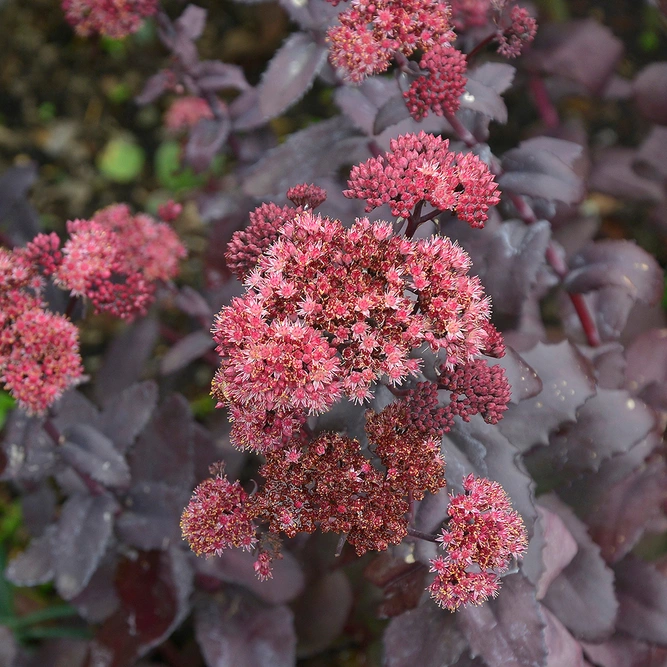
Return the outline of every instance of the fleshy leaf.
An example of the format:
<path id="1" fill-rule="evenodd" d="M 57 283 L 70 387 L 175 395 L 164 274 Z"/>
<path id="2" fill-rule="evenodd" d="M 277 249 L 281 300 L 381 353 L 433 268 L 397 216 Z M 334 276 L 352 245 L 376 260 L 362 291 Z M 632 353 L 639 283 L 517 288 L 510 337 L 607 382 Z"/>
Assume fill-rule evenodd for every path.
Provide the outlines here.
<path id="1" fill-rule="evenodd" d="M 199 358 L 214 347 L 214 343 L 211 336 L 208 332 L 200 330 L 190 333 L 185 336 L 172 346 L 169 349 L 162 358 L 160 364 L 160 372 L 164 375 L 168 375 L 182 369 L 193 361 Z"/>
<path id="2" fill-rule="evenodd" d="M 296 662 L 296 636 L 294 631 L 291 611 L 287 606 L 262 607 L 240 592 L 231 594 L 226 600 L 217 601 L 210 599 L 202 601 L 197 608 L 195 618 L 196 636 L 208 667 L 256 667 L 260 665 L 270 665 L 274 667 L 292 667 Z"/>
<path id="3" fill-rule="evenodd" d="M 39 537 L 32 540 L 26 550 L 11 560 L 4 574 L 7 580 L 16 586 L 35 586 L 49 581 L 54 578 L 55 571 L 53 559 L 53 552 L 54 540 L 57 528 L 53 524 Z"/>
<path id="4" fill-rule="evenodd" d="M 273 562 L 273 578 L 263 582 L 258 579 L 254 570 L 255 556 L 239 549 L 224 550 L 221 555 L 210 559 L 198 559 L 196 563 L 197 571 L 202 574 L 233 584 L 241 585 L 250 590 L 254 595 L 270 604 L 281 604 L 294 599 L 303 591 L 305 584 L 305 578 L 299 562 L 289 552 L 285 552 L 282 559 L 278 559 Z"/>
<path id="5" fill-rule="evenodd" d="M 522 571 L 536 587 L 536 596 L 538 600 L 542 599 L 553 581 L 574 558 L 578 550 L 578 545 L 559 516 L 547 509 L 538 505 L 537 509 L 539 518 L 535 532 L 522 563 Z"/>
<path id="6" fill-rule="evenodd" d="M 195 5 L 189 4 L 180 16 L 175 22 L 178 30 L 191 40 L 195 40 L 199 38 L 203 32 L 206 23 L 207 11 L 204 9 Z"/>
<path id="7" fill-rule="evenodd" d="M 242 91 L 250 90 L 250 86 L 247 81 L 241 67 L 231 64 L 215 60 L 205 60 L 198 63 L 194 69 L 193 73 L 196 78 L 196 85 L 202 93 L 209 93 L 232 89 Z"/>
<path id="8" fill-rule="evenodd" d="M 612 34 L 611 30 L 592 19 L 586 19 L 558 24 L 549 25 L 539 31 L 534 56 L 544 71 L 562 76 L 582 84 L 593 94 L 600 94 L 612 75 L 624 51 L 623 43 Z"/>
<path id="9" fill-rule="evenodd" d="M 109 488 L 128 487 L 130 480 L 130 473 L 129 468 L 124 458 L 118 451 L 111 440 L 95 428 L 85 424 L 79 424 L 68 428 L 62 434 L 64 441 L 59 448 L 62 458 L 78 472 L 88 476 Z"/>
<path id="10" fill-rule="evenodd" d="M 515 350 L 511 346 L 506 346 L 506 354 L 500 359 L 488 359 L 489 366 L 499 365 L 503 367 L 512 392 L 510 401 L 515 404 L 539 394 L 542 389 L 542 382 L 535 372 Z"/>
<path id="11" fill-rule="evenodd" d="M 299 655 L 303 657 L 315 655 L 325 650 L 342 632 L 352 607 L 353 599 L 353 592 L 348 578 L 342 570 L 338 569 L 324 575 L 318 579 L 309 583 L 307 592 L 293 603 L 294 622 L 298 639 Z"/>
<path id="12" fill-rule="evenodd" d="M 651 565 L 634 556 L 628 556 L 614 567 L 616 576 L 618 597 L 620 605 L 617 626 L 621 630 L 636 638 L 667 647 L 667 578 Z"/>
<path id="13" fill-rule="evenodd" d="M 120 604 L 120 600 L 117 594 L 114 582 L 117 563 L 117 559 L 114 547 L 108 550 L 99 566 L 84 589 L 76 596 L 69 601 L 76 608 L 80 615 L 90 623 L 98 624 L 105 620 L 117 610 Z"/>
<path id="14" fill-rule="evenodd" d="M 578 550 L 574 558 L 553 581 L 541 602 L 555 615 L 576 638 L 588 641 L 603 641 L 613 632 L 618 606 L 614 590 L 614 574 L 607 566 L 601 556 L 599 548 L 590 538 L 583 523 L 554 495 L 550 494 L 539 498 L 540 504 L 559 516 L 578 545 Z"/>
<path id="15" fill-rule="evenodd" d="M 653 62 L 646 66 L 636 77 L 633 85 L 636 105 L 642 115 L 650 121 L 663 125 L 667 125 L 667 62 Z"/>
<path id="16" fill-rule="evenodd" d="M 563 284 L 569 292 L 584 293 L 608 287 L 620 287 L 634 299 L 650 304 L 656 302 L 662 294 L 663 284 L 663 274 L 655 259 L 648 253 L 633 242 L 624 240 L 604 240 L 591 243 L 569 261 L 571 269 Z"/>
<path id="17" fill-rule="evenodd" d="M 150 356 L 158 336 L 158 324 L 156 319 L 150 316 L 141 319 L 128 327 L 120 336 L 116 337 L 110 345 L 101 367 L 96 376 L 94 387 L 95 397 L 99 404 L 104 406 L 117 394 L 134 383 L 141 377 L 144 365 Z"/>
<path id="18" fill-rule="evenodd" d="M 22 410 L 14 410 L 9 414 L 2 441 L 2 446 L 6 462 L 5 466 L 0 475 L 0 479 L 17 481 L 24 480 L 39 481 L 53 472 L 53 468 L 57 460 L 54 442 L 45 432 L 42 427 L 42 420 L 34 417 L 28 417 Z"/>
<path id="19" fill-rule="evenodd" d="M 546 622 L 545 638 L 548 654 L 547 667 L 584 667 L 585 663 L 581 644 L 573 637 L 558 619 L 546 607 L 542 606 L 541 610 Z"/>
<path id="20" fill-rule="evenodd" d="M 152 103 L 159 98 L 162 94 L 168 90 L 173 83 L 174 79 L 174 75 L 169 70 L 162 70 L 148 78 L 140 94 L 134 98 L 136 103 L 141 106 Z"/>
<path id="21" fill-rule="evenodd" d="M 468 640 L 473 656 L 481 656 L 489 667 L 524 667 L 528 665 L 536 667 L 545 667 L 547 663 L 547 652 L 545 640 L 545 632 L 546 624 L 539 605 L 535 598 L 534 586 L 522 575 L 517 573 L 503 578 L 502 588 L 498 597 L 480 606 L 468 606 L 459 610 L 456 616 L 458 627 Z"/>
<path id="22" fill-rule="evenodd" d="M 276 52 L 263 75 L 258 88 L 258 100 L 261 112 L 266 120 L 273 118 L 301 99 L 306 92 L 311 88 L 316 77 L 326 59 L 327 50 L 325 46 L 319 45 L 306 33 L 297 32 L 291 35 Z"/>
<path id="23" fill-rule="evenodd" d="M 179 549 L 173 549 L 167 552 L 152 551 L 134 553 L 132 558 L 126 558 L 119 563 L 116 574 L 116 585 L 121 607 L 101 626 L 91 647 L 90 665 L 129 665 L 167 637 L 189 612 L 188 600 L 192 590 L 192 574 L 186 555 Z"/>
<path id="24" fill-rule="evenodd" d="M 185 161 L 195 172 L 199 173 L 208 169 L 216 155 L 220 152 L 228 137 L 231 127 L 230 119 L 224 115 L 219 119 L 201 119 L 191 131 L 183 153 Z"/>
<path id="25" fill-rule="evenodd" d="M 574 160 L 581 152 L 581 147 L 565 140 L 545 137 L 539 137 L 521 142 L 519 146 L 505 153 L 502 160 L 503 173 L 498 180 L 501 191 L 510 191 L 516 194 L 569 204 L 575 203 L 581 200 L 585 192 L 582 181 L 571 166 Z"/>
<path id="26" fill-rule="evenodd" d="M 575 477 L 586 471 L 597 471 L 606 459 L 626 452 L 648 435 L 655 423 L 654 413 L 642 402 L 634 399 L 624 390 L 610 390 L 598 389 L 597 394 L 591 398 L 577 411 L 576 422 L 563 426 L 558 433 L 550 437 L 549 447 L 538 447 L 526 456 L 526 465 L 540 481 L 564 477 Z"/>
<path id="27" fill-rule="evenodd" d="M 607 642 L 600 644 L 583 643 L 583 648 L 588 659 L 595 665 L 599 667 L 664 667 L 667 660 L 667 650 L 659 647 L 635 640 L 625 635 L 617 635 Z"/>
<path id="28" fill-rule="evenodd" d="M 169 484 L 182 491 L 189 492 L 194 484 L 194 468 L 192 448 L 193 430 L 193 420 L 187 401 L 181 395 L 173 394 L 157 410 L 149 423 L 138 438 L 129 455 L 129 460 L 133 483 L 153 481 Z"/>
<path id="29" fill-rule="evenodd" d="M 69 498 L 63 506 L 54 545 L 55 579 L 56 589 L 65 600 L 70 600 L 81 592 L 88 583 L 101 560 L 111 537 L 113 528 L 113 517 L 117 502 L 107 494 L 95 496 L 77 494 Z"/>
<path id="30" fill-rule="evenodd" d="M 610 488 L 599 504 L 591 508 L 591 512 L 586 518 L 591 535 L 600 546 L 603 556 L 607 562 L 613 563 L 621 559 L 632 549 L 642 536 L 648 523 L 660 515 L 663 505 L 667 499 L 667 470 L 663 460 L 654 460 L 637 470 L 620 482 Z"/>
<path id="31" fill-rule="evenodd" d="M 112 440 L 117 450 L 124 454 L 147 423 L 156 407 L 158 395 L 157 384 L 153 381 L 146 381 L 141 383 L 135 383 L 113 397 L 107 404 L 99 419 L 99 429 Z"/>
<path id="32" fill-rule="evenodd" d="M 438 608 L 431 600 L 393 619 L 387 627 L 384 637 L 385 660 L 384 664 L 388 667 L 413 667 L 417 664 L 421 667 L 447 667 L 458 664 L 458 660 L 467 651 L 468 643 L 461 633 L 457 630 L 454 616 Z"/>
<path id="33" fill-rule="evenodd" d="M 461 108 L 466 109 L 480 113 L 489 118 L 503 124 L 507 122 L 507 108 L 501 95 L 511 84 L 514 78 L 515 68 L 505 63 L 487 63 L 478 68 L 467 71 L 468 79 L 465 93 L 460 97 Z"/>
<path id="34" fill-rule="evenodd" d="M 366 140 L 358 136 L 357 132 L 344 118 L 336 117 L 323 121 L 292 134 L 283 144 L 267 152 L 265 156 L 247 177 L 244 186 L 245 194 L 261 196 L 271 193 L 282 193 L 294 184 L 301 182 L 311 182 L 320 176 L 334 174 L 341 165 L 354 163 L 358 158 L 362 160 L 367 158 Z"/>
<path id="35" fill-rule="evenodd" d="M 543 384 L 543 389 L 537 396 L 526 400 L 517 405 L 512 404 L 497 427 L 520 451 L 526 451 L 536 444 L 548 445 L 550 433 L 565 422 L 576 420 L 576 410 L 595 393 L 595 383 L 589 362 L 567 340 L 555 345 L 537 344 L 532 350 L 522 353 L 522 358 L 535 370 Z"/>
<path id="36" fill-rule="evenodd" d="M 372 134 L 379 135 L 388 128 L 410 117 L 405 101 L 402 94 L 397 94 L 382 105 L 378 111 L 373 123 Z"/>

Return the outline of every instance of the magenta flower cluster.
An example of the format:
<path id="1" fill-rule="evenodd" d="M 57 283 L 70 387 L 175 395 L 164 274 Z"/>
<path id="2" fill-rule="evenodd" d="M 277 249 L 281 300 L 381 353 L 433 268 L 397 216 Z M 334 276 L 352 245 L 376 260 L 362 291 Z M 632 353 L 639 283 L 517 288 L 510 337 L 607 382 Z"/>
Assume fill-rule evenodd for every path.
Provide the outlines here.
<path id="1" fill-rule="evenodd" d="M 74 28 L 77 34 L 85 38 L 95 33 L 116 39 L 121 39 L 137 31 L 145 18 L 156 13 L 158 6 L 158 0 L 62 0 L 62 6 L 66 19 Z"/>

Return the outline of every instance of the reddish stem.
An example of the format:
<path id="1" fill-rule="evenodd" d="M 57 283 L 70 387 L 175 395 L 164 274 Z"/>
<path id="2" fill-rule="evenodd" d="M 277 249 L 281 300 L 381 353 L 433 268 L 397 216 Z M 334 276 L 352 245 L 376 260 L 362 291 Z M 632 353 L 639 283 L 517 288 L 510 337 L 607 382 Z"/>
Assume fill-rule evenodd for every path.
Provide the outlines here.
<path id="1" fill-rule="evenodd" d="M 432 534 L 421 531 L 410 527 L 408 527 L 407 530 L 408 535 L 416 538 L 435 543 L 437 540 L 437 535 Z"/>
<path id="2" fill-rule="evenodd" d="M 547 128 L 553 129 L 559 126 L 560 122 L 557 110 L 551 100 L 543 80 L 539 75 L 532 75 L 529 80 L 529 85 L 535 105 L 542 120 Z"/>

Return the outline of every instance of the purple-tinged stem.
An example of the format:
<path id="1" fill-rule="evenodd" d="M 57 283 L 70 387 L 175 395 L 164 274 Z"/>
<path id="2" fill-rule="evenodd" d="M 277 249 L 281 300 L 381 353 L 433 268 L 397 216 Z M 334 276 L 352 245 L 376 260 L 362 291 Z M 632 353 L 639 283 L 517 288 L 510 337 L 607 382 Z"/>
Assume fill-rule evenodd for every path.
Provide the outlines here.
<path id="1" fill-rule="evenodd" d="M 416 538 L 435 543 L 437 540 L 437 535 L 432 534 L 421 531 L 410 527 L 408 527 L 407 530 L 408 535 Z"/>
<path id="2" fill-rule="evenodd" d="M 546 127 L 552 129 L 556 128 L 560 125 L 560 121 L 558 113 L 550 98 L 543 79 L 537 75 L 532 75 L 529 80 L 529 85 L 533 98 L 536 107 L 540 116 Z"/>

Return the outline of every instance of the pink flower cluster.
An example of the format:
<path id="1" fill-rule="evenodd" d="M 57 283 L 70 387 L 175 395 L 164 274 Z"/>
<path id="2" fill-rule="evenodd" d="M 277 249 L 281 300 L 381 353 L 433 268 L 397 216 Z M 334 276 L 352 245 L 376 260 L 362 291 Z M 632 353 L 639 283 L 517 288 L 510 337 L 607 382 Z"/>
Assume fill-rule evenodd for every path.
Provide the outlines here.
<path id="1" fill-rule="evenodd" d="M 464 364 L 479 354 L 485 343 L 490 307 L 479 280 L 467 275 L 471 260 L 461 248 L 444 237 L 416 240 L 394 236 L 391 224 L 360 219 L 348 230 L 339 221 L 317 216 L 307 209 L 285 224 L 246 281 L 248 292 L 220 311 L 212 331 L 223 361 L 213 384 L 213 393 L 222 405 L 229 405 L 234 425 L 232 435 L 237 445 L 263 451 L 279 446 L 302 424 L 306 414 L 321 414 L 343 395 L 360 402 L 372 397 L 371 385 L 381 378 L 396 386 L 418 370 L 419 360 L 410 357 L 411 350 L 426 343 L 435 351 L 443 350 L 448 367 Z M 264 433 L 266 438 L 252 443 L 249 437 Z"/>
<path id="2" fill-rule="evenodd" d="M 289 189 L 287 195 L 297 208 L 295 209 L 289 206 L 279 206 L 273 203 L 264 203 L 250 213 L 248 227 L 234 233 L 230 242 L 225 256 L 228 269 L 241 280 L 254 268 L 259 258 L 278 237 L 278 231 L 282 225 L 293 218 L 295 214 L 308 208 L 315 209 L 326 200 L 326 193 L 323 189 L 311 184 L 300 184 Z"/>
<path id="3" fill-rule="evenodd" d="M 439 539 L 447 554 L 431 560 L 431 571 L 435 573 L 435 578 L 429 587 L 432 598 L 442 607 L 452 611 L 465 604 L 478 604 L 497 594 L 500 584 L 499 574 L 507 570 L 513 558 L 521 557 L 527 547 L 527 535 L 524 523 L 519 514 L 512 509 L 510 501 L 502 487 L 498 483 L 469 475 L 463 482 L 464 493 L 451 498 L 448 511 L 449 519 Z"/>
<path id="4" fill-rule="evenodd" d="M 354 0 L 349 8 L 339 16 L 340 25 L 329 28 L 328 38 L 331 43 L 330 56 L 332 64 L 341 70 L 351 82 L 358 83 L 369 75 L 381 73 L 388 68 L 396 51 L 409 57 L 417 48 L 427 52 L 436 45 L 452 42 L 455 37 L 451 29 L 449 4 L 436 0 L 377 0 L 373 2 Z"/>
<path id="5" fill-rule="evenodd" d="M 427 70 L 427 74 L 419 76 L 403 94 L 410 114 L 417 120 L 421 120 L 427 116 L 429 111 L 439 116 L 455 113 L 459 108 L 461 95 L 465 92 L 467 63 L 466 57 L 462 52 L 450 45 L 436 45 L 422 56 L 419 65 L 421 69 Z"/>
<path id="6" fill-rule="evenodd" d="M 67 230 L 70 236 L 62 248 L 62 259 L 51 273 L 56 284 L 76 295 L 89 297 L 97 312 L 104 311 L 128 321 L 139 315 L 144 314 L 154 297 L 156 282 L 169 280 L 177 274 L 179 261 L 187 253 L 175 233 L 167 224 L 157 222 L 146 214 L 133 215 L 125 204 L 116 204 L 99 211 L 89 220 L 76 220 L 67 222 Z"/>
<path id="7" fill-rule="evenodd" d="M 486 164 L 471 153 L 454 153 L 448 150 L 449 140 L 423 132 L 403 135 L 391 141 L 390 152 L 382 156 L 370 158 L 367 162 L 353 167 L 348 182 L 349 189 L 343 192 L 346 197 L 367 200 L 367 212 L 388 202 L 393 215 L 408 218 L 418 203 L 427 202 L 439 211 L 453 210 L 459 219 L 469 223 L 473 227 L 482 227 L 487 218 L 488 209 L 499 202 L 496 183 Z"/>
<path id="8" fill-rule="evenodd" d="M 488 21 L 488 16 L 491 5 L 491 0 L 450 0 L 452 16 L 452 23 L 457 31 L 465 31 L 471 28 L 485 26 Z"/>
<path id="9" fill-rule="evenodd" d="M 62 0 L 62 6 L 66 19 L 74 28 L 78 35 L 86 37 L 96 33 L 116 39 L 121 39 L 132 33 L 136 32 L 141 26 L 143 19 L 156 13 L 158 6 L 158 0 Z"/>
<path id="10" fill-rule="evenodd" d="M 165 114 L 164 119 L 164 124 L 167 129 L 173 132 L 178 132 L 182 130 L 187 130 L 193 127 L 202 119 L 213 119 L 213 112 L 208 102 L 202 98 L 194 96 L 183 96 L 174 100 Z"/>
<path id="11" fill-rule="evenodd" d="M 0 248 L 0 381 L 18 402 L 20 406 L 30 414 L 42 414 L 67 389 L 81 380 L 83 370 L 79 353 L 78 330 L 66 317 L 46 311 L 46 304 L 42 295 L 44 282 L 30 256 L 34 248 L 9 251 Z M 51 246 L 51 237 L 45 237 L 46 244 Z"/>

